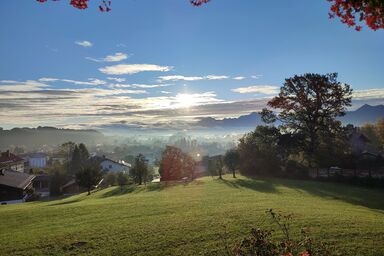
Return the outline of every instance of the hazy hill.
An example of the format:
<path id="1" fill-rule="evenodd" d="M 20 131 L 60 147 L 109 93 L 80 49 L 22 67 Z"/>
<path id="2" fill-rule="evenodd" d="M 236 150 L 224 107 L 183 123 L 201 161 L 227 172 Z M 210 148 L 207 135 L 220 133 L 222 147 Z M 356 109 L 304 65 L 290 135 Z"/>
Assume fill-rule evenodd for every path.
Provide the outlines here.
<path id="1" fill-rule="evenodd" d="M 8 149 L 11 145 L 18 146 L 24 146 L 28 148 L 34 148 L 39 147 L 43 145 L 58 145 L 68 141 L 81 142 L 92 145 L 97 143 L 103 141 L 104 135 L 98 131 L 92 130 L 84 130 L 64 129 L 60 129 L 52 127 L 38 127 L 36 128 L 14 128 L 10 130 L 0 130 L 0 149 L 4 150 Z"/>

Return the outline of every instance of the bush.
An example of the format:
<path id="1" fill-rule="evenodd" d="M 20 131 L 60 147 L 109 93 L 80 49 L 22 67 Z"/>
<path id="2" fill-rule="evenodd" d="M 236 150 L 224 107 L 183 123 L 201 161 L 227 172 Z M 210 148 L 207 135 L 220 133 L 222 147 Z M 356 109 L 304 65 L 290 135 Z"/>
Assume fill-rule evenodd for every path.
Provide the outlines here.
<path id="1" fill-rule="evenodd" d="M 276 238 L 274 230 L 268 230 L 257 228 L 252 229 L 249 236 L 245 238 L 231 249 L 228 254 L 236 256 L 274 256 L 278 255 L 287 256 L 329 256 L 333 254 L 326 243 L 316 242 L 310 237 L 306 229 L 301 229 L 301 236 L 300 240 L 295 240 L 290 237 L 290 227 L 292 216 L 290 215 L 284 215 L 279 213 L 275 213 L 272 209 L 266 211 L 277 228 L 283 233 L 283 237 Z"/>

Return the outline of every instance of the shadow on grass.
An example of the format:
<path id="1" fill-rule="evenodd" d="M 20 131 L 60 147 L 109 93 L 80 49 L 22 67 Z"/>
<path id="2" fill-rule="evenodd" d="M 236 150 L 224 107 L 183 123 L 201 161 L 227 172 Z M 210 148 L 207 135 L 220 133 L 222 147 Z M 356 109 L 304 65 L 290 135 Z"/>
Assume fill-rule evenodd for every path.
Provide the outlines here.
<path id="1" fill-rule="evenodd" d="M 225 179 L 218 179 L 217 181 L 222 183 L 230 187 L 237 188 L 244 188 L 253 190 L 264 193 L 279 193 L 276 189 L 275 184 L 265 180 L 259 180 L 248 178 L 244 179 L 242 178 L 232 179 L 232 178 L 228 180 L 224 178 Z"/>
<path id="2" fill-rule="evenodd" d="M 278 185 L 285 186 L 294 189 L 304 191 L 310 194 L 323 198 L 343 201 L 351 204 L 358 205 L 378 210 L 384 210 L 384 190 L 380 189 L 375 189 L 359 187 L 351 185 L 329 182 L 310 181 L 294 180 L 289 180 L 277 179 L 270 181 Z"/>
<path id="3" fill-rule="evenodd" d="M 307 180 L 280 179 L 276 178 L 267 178 L 241 177 L 236 179 L 231 178 L 227 179 L 225 178 L 221 180 L 217 178 L 217 181 L 230 187 L 239 189 L 244 188 L 265 193 L 280 193 L 277 189 L 277 187 L 282 186 L 299 191 L 304 192 L 326 199 L 343 201 L 351 204 L 358 205 L 381 211 L 384 210 L 384 189 L 375 189 L 359 187 L 351 185 L 329 182 L 323 182 Z"/>
<path id="4" fill-rule="evenodd" d="M 132 193 L 135 193 L 147 191 L 149 192 L 158 191 L 162 190 L 165 187 L 160 183 L 150 183 L 146 185 L 139 185 L 135 184 L 123 186 L 122 187 L 118 186 L 111 190 L 103 194 L 103 198 L 114 196 L 119 196 Z"/>
<path id="5" fill-rule="evenodd" d="M 65 205 L 74 203 L 82 201 L 79 199 L 75 199 L 73 200 L 69 200 L 67 201 L 54 203 L 49 205 L 50 206 L 52 206 Z"/>

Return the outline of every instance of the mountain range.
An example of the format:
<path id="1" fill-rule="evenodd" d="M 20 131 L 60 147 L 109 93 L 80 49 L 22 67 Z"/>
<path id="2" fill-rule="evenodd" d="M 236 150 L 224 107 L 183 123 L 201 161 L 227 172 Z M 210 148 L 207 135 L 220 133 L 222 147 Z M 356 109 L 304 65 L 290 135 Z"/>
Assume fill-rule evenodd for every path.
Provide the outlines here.
<path id="1" fill-rule="evenodd" d="M 226 128 L 247 127 L 253 127 L 263 124 L 260 114 L 256 112 L 253 112 L 247 115 L 243 115 L 237 118 L 232 118 L 216 119 L 211 117 L 207 117 L 201 118 L 197 121 L 196 125 L 200 127 L 205 127 L 209 128 L 218 127 Z M 372 123 L 376 122 L 380 118 L 384 118 L 384 105 L 371 106 L 371 105 L 366 104 L 353 111 L 348 111 L 345 116 L 340 117 L 339 119 L 344 125 L 351 124 L 356 126 L 360 126 L 365 123 Z"/>

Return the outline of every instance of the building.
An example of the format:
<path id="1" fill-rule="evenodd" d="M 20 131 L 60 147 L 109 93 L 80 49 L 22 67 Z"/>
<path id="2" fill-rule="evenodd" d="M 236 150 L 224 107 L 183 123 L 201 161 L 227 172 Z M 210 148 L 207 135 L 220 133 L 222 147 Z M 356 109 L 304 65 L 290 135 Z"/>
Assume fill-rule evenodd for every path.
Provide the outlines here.
<path id="1" fill-rule="evenodd" d="M 101 170 L 107 172 L 121 172 L 129 174 L 129 173 L 131 166 L 130 164 L 122 160 L 118 161 L 115 161 L 111 159 L 104 157 L 106 156 L 101 157 L 97 156 L 95 156 L 91 158 L 92 161 L 96 161 L 99 162 Z"/>
<path id="2" fill-rule="evenodd" d="M 28 154 L 23 156 L 23 159 L 28 163 L 28 167 L 31 168 L 45 168 L 47 164 L 48 157 L 46 154 L 42 153 L 31 153 L 33 154 Z"/>
<path id="3" fill-rule="evenodd" d="M 28 190 L 32 189 L 32 183 L 35 177 L 34 175 L 30 175 L 25 173 L 8 169 L 0 169 L 0 204 L 17 203 L 24 202 L 28 195 Z"/>
<path id="4" fill-rule="evenodd" d="M 9 152 L 9 150 L 5 152 L 1 152 L 0 157 L 0 169 L 6 169 L 15 171 L 20 172 L 24 172 L 24 166 L 25 160 L 22 158 L 14 154 Z"/>

